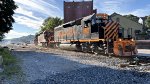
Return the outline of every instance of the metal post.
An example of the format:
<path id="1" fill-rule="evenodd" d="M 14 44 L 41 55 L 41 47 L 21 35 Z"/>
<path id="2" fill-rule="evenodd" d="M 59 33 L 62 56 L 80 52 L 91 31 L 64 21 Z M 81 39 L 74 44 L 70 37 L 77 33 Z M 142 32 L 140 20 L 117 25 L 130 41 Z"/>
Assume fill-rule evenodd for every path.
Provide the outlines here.
<path id="1" fill-rule="evenodd" d="M 132 27 L 131 29 L 131 38 L 133 38 L 133 36 L 132 33 L 133 35 L 132 31 Z"/>
<path id="2" fill-rule="evenodd" d="M 109 52 L 109 47 L 108 49 L 109 46 L 109 42 L 108 44 L 109 40 L 107 37 L 107 55 Z"/>

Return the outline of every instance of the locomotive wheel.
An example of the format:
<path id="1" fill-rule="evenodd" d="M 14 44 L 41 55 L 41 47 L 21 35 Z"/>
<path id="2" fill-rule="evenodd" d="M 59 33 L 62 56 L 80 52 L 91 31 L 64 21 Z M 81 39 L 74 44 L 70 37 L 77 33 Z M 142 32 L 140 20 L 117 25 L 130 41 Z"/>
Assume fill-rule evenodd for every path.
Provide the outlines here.
<path id="1" fill-rule="evenodd" d="M 99 55 L 99 51 L 97 46 L 93 48 L 92 52 L 97 55 L 98 53 Z"/>
<path id="2" fill-rule="evenodd" d="M 104 49 L 104 55 L 109 56 L 108 49 Z"/>
<path id="3" fill-rule="evenodd" d="M 82 50 L 82 49 L 81 45 L 76 45 L 78 53 L 79 52 L 83 51 Z"/>
<path id="4" fill-rule="evenodd" d="M 84 45 L 82 45 L 81 48 L 82 48 L 82 52 L 87 53 L 88 51 L 86 46 Z"/>
<path id="5" fill-rule="evenodd" d="M 104 52 L 105 55 L 109 53 L 107 53 L 107 47 L 106 49 L 105 47 Z"/>

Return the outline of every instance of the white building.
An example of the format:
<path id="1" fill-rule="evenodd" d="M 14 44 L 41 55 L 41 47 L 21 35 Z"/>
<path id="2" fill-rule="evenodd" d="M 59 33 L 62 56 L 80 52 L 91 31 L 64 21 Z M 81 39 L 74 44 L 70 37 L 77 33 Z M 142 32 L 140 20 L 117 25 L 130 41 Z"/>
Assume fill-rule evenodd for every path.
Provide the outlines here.
<path id="1" fill-rule="evenodd" d="M 143 27 L 142 24 L 139 23 L 129 19 L 119 14 L 115 13 L 114 12 L 111 16 L 112 20 L 118 22 L 120 25 L 120 29 L 122 33 L 122 36 L 125 38 L 130 37 L 130 36 L 134 38 L 136 38 L 136 34 L 140 32 L 142 32 L 143 28 L 142 30 Z M 141 19 L 140 22 L 142 22 Z"/>

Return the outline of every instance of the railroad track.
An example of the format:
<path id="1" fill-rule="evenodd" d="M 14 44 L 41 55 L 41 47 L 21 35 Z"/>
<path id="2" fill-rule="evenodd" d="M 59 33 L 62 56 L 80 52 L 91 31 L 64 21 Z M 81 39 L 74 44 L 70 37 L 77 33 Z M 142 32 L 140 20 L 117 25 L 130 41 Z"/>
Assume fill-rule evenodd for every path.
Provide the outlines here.
<path id="1" fill-rule="evenodd" d="M 114 65 L 115 67 L 117 65 L 123 68 L 123 67 L 127 67 L 142 66 L 149 66 L 150 64 L 150 56 L 140 56 L 136 55 L 138 56 L 126 57 L 122 57 L 124 56 L 117 57 L 113 55 L 108 55 L 100 53 L 101 54 L 93 54 L 90 52 L 86 53 L 77 51 L 71 51 L 73 50 L 67 51 L 69 50 L 64 50 L 57 48 L 59 49 L 55 49 L 53 50 L 57 50 L 56 51 L 52 53 L 62 54 L 62 52 L 67 54 L 64 55 L 68 55 L 67 53 L 72 53 L 70 54 L 69 55 L 73 55 L 77 53 L 80 54 L 77 56 L 85 58 L 89 58 L 96 59 L 105 63 L 103 60 L 105 60 L 114 61 L 115 63 L 115 61 L 120 59 L 121 60 L 123 61 L 121 62 L 116 61 L 119 63 Z M 53 48 L 40 48 L 40 50 L 49 52 L 49 50 L 50 49 L 51 52 Z M 114 64 L 109 64 L 112 65 Z M 90 55 L 87 55 L 88 54 Z M 124 61 L 125 60 L 127 61 Z"/>
<path id="2" fill-rule="evenodd" d="M 131 64 L 134 64 L 139 65 L 141 63 L 145 63 L 150 65 L 150 56 L 137 56 L 133 57 L 130 61 Z"/>
<path id="3" fill-rule="evenodd" d="M 144 66 L 150 66 L 150 56 L 133 56 L 135 57 L 126 58 L 128 62 L 126 63 L 122 63 L 118 64 L 118 66 L 123 68 L 126 67 L 131 67 Z M 123 57 L 123 59 L 124 59 L 124 58 Z"/>

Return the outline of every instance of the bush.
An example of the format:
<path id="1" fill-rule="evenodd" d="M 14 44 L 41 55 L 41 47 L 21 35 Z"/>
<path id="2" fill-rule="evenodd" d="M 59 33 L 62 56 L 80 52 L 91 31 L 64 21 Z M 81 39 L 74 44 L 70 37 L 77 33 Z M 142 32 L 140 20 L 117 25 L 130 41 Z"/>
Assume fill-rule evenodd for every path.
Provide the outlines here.
<path id="1" fill-rule="evenodd" d="M 10 51 L 8 49 L 0 48 L 0 56 L 1 54 L 3 58 L 3 62 L 2 65 L 4 69 L 4 72 L 2 73 L 1 74 L 9 76 L 11 76 L 11 75 L 19 73 L 20 68 L 17 64 L 17 59 L 13 56 L 12 56 Z"/>

